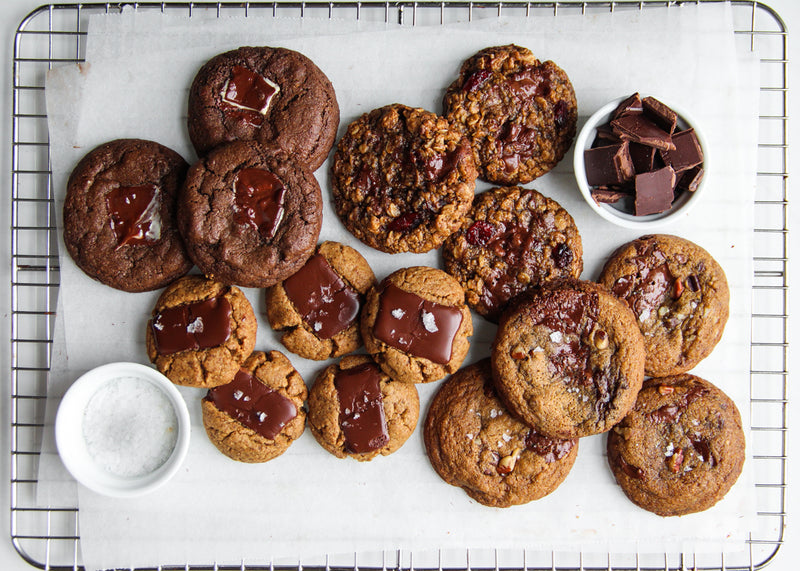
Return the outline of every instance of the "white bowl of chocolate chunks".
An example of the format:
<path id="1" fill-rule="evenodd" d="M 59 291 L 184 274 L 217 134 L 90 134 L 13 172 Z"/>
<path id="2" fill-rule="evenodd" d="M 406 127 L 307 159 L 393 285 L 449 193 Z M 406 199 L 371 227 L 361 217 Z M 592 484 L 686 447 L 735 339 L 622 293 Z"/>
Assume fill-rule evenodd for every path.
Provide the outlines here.
<path id="1" fill-rule="evenodd" d="M 574 157 L 574 172 L 580 190 L 590 207 L 602 217 L 619 226 L 641 229 L 653 228 L 674 220 L 685 214 L 700 198 L 707 161 L 707 147 L 702 134 L 685 112 L 650 96 L 643 97 L 637 93 L 606 104 L 588 119 L 577 138 Z"/>

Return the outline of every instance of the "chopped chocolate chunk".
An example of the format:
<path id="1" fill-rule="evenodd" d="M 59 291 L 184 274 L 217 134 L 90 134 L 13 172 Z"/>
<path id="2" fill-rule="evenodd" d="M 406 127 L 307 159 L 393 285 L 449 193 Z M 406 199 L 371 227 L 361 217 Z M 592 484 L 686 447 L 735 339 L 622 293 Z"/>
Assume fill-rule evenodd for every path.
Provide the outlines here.
<path id="1" fill-rule="evenodd" d="M 682 174 L 678 182 L 678 189 L 685 190 L 692 192 L 696 191 L 702 181 L 704 174 L 704 168 L 701 166 L 697 166 L 683 173 Z"/>
<path id="2" fill-rule="evenodd" d="M 601 147 L 621 143 L 622 141 L 619 137 L 613 130 L 609 124 L 604 124 L 596 127 L 596 137 L 592 145 L 592 148 Z"/>
<path id="3" fill-rule="evenodd" d="M 608 203 L 610 204 L 615 203 L 624 198 L 630 196 L 630 194 L 622 190 L 616 189 L 612 187 L 597 187 L 591 189 L 591 197 L 598 203 Z"/>
<path id="4" fill-rule="evenodd" d="M 620 103 L 611 115 L 612 120 L 614 120 L 627 115 L 640 114 L 643 112 L 643 103 L 638 91 Z"/>
<path id="5" fill-rule="evenodd" d="M 666 165 L 672 166 L 676 173 L 680 173 L 694 167 L 700 165 L 703 161 L 703 152 L 694 130 L 690 128 L 674 135 L 672 139 L 675 149 L 673 150 L 663 150 L 659 152 Z"/>
<path id="6" fill-rule="evenodd" d="M 645 97 L 642 101 L 643 110 L 645 115 L 649 118 L 657 125 L 671 135 L 673 134 L 677 126 L 677 114 L 667 106 L 653 97 Z"/>
<path id="7" fill-rule="evenodd" d="M 668 166 L 650 173 L 636 174 L 635 181 L 636 194 L 635 203 L 635 214 L 639 216 L 658 213 L 668 210 L 672 203 L 674 196 L 675 173 L 672 167 Z"/>
<path id="8" fill-rule="evenodd" d="M 664 150 L 674 149 L 670 134 L 659 127 L 649 119 L 641 114 L 629 114 L 621 117 L 612 121 L 611 125 L 615 132 L 624 140 L 629 140 L 634 142 Z"/>
<path id="9" fill-rule="evenodd" d="M 624 142 L 619 144 L 591 149 L 584 151 L 584 158 L 587 180 L 588 184 L 592 186 L 619 184 L 631 179 L 635 175 L 634 168 L 628 149 L 628 143 Z"/>
<path id="10" fill-rule="evenodd" d="M 640 174 L 653 171 L 656 167 L 655 159 L 658 156 L 657 151 L 654 147 L 644 145 L 637 143 L 629 143 L 629 152 L 633 165 L 636 174 Z"/>

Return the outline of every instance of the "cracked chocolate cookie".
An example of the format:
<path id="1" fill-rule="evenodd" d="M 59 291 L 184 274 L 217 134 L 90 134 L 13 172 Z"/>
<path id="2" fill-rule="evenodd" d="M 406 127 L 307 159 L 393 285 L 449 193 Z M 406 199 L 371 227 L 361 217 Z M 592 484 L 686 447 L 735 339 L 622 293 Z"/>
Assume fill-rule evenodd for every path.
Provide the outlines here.
<path id="1" fill-rule="evenodd" d="M 313 174 L 295 163 L 283 152 L 267 149 L 255 143 L 235 142 L 216 149 L 191 167 L 178 202 L 178 225 L 191 258 L 207 277 L 224 283 L 246 287 L 269 287 L 297 271 L 313 253 L 322 224 L 322 201 L 320 188 Z"/>
<path id="2" fill-rule="evenodd" d="M 188 110 L 188 127 L 190 140 L 201 157 L 220 144 L 237 140 L 253 141 L 285 150 L 297 162 L 314 171 L 324 162 L 335 140 L 339 119 L 339 109 L 333 86 L 327 77 L 309 58 L 295 51 L 274 47 L 243 47 L 213 57 L 199 70 L 190 88 Z"/>
<path id="3" fill-rule="evenodd" d="M 637 317 L 639 327 L 644 335 L 646 353 L 645 370 L 648 375 L 656 376 L 672 375 L 688 371 L 709 355 L 721 338 L 729 315 L 729 289 L 724 271 L 705 249 L 686 239 L 670 235 L 646 235 L 620 247 L 607 262 L 598 280 L 629 305 Z"/>
<path id="4" fill-rule="evenodd" d="M 419 399 L 415 385 L 392 380 L 368 356 L 345 356 L 339 363 L 325 368 L 316 379 L 309 393 L 308 406 L 308 420 L 309 428 L 319 444 L 329 452 L 339 458 L 351 457 L 359 461 L 369 461 L 379 455 L 388 455 L 400 448 L 414 431 L 419 415 Z"/>
<path id="5" fill-rule="evenodd" d="M 444 100 L 445 117 L 468 137 L 474 151 L 481 178 L 497 184 L 524 184 L 550 171 L 563 157 L 571 145 L 576 133 L 577 115 L 577 104 L 573 88 L 565 72 L 551 61 L 541 62 L 526 48 L 513 45 L 485 48 L 471 57 L 462 65 L 458 79 L 448 87 Z"/>
<path id="6" fill-rule="evenodd" d="M 155 142 L 135 139 L 122 139 L 106 143 L 89 152 L 77 165 L 69 178 L 63 212 L 64 240 L 67 251 L 78 266 L 89 276 L 111 287 L 130 292 L 155 290 L 165 286 L 189 271 L 192 266 L 177 228 L 175 217 L 177 196 L 188 169 L 186 161 L 175 152 Z"/>
<path id="7" fill-rule="evenodd" d="M 373 110 L 351 123 L 336 148 L 332 172 L 333 197 L 335 209 L 344 226 L 360 240 L 369 246 L 388 253 L 407 252 L 421 253 L 439 247 L 445 238 L 458 229 L 472 202 L 477 173 L 468 141 L 445 120 L 431 112 L 395 104 Z"/>
<path id="8" fill-rule="evenodd" d="M 495 322 L 510 299 L 526 289 L 553 280 L 579 277 L 583 267 L 581 238 L 573 219 L 558 203 L 534 190 L 520 187 L 494 188 L 476 196 L 472 207 L 461 228 L 446 240 L 442 249 L 446 270 L 460 281 L 465 290 L 467 303 L 479 314 Z"/>
<path id="9" fill-rule="evenodd" d="M 201 404 L 203 424 L 210 440 L 222 453 L 236 461 L 251 463 L 266 462 L 284 453 L 288 448 L 304 432 L 306 415 L 304 405 L 307 395 L 307 388 L 301 376 L 294 368 L 288 358 L 278 351 L 252 353 L 243 364 L 230 383 L 210 389 Z"/>
<path id="10" fill-rule="evenodd" d="M 148 356 L 158 369 L 174 383 L 179 385 L 210 388 L 231 382 L 242 364 L 252 353 L 256 337 L 257 322 L 251 305 L 240 289 L 194 275 L 189 275 L 180 279 L 163 291 L 156 303 L 146 329 L 146 345 Z"/>
<path id="11" fill-rule="evenodd" d="M 491 353 L 494 379 L 497 391 L 511 411 L 542 434 L 556 438 L 576 438 L 604 432 L 620 421 L 633 405 L 644 378 L 644 343 L 634 316 L 628 307 L 604 288 L 591 282 L 567 280 L 560 283 L 548 284 L 531 290 L 502 315 Z"/>
<path id="12" fill-rule="evenodd" d="M 739 412 L 734 402 L 711 382 L 689 374 L 646 380 L 632 411 L 609 433 L 607 442 L 608 462 L 619 485 L 631 501 L 644 509 L 662 516 L 683 515 L 706 510 L 723 498 L 737 480 L 745 459 L 745 439 Z"/>
<path id="13" fill-rule="evenodd" d="M 319 360 L 340 356 L 355 351 L 362 343 L 359 327 L 360 312 L 366 293 L 376 282 L 375 276 L 366 260 L 353 248 L 340 243 L 327 241 L 318 246 L 315 253 L 296 273 L 268 289 L 266 293 L 266 315 L 273 329 L 284 332 L 280 340 L 287 349 L 305 358 Z"/>
<path id="14" fill-rule="evenodd" d="M 366 350 L 387 374 L 397 380 L 412 383 L 421 383 L 435 381 L 456 371 L 464 360 L 469 349 L 469 337 L 473 333 L 471 314 L 465 303 L 463 289 L 453 277 L 438 269 L 420 266 L 397 270 L 368 292 L 361 319 L 361 330 Z"/>
<path id="15" fill-rule="evenodd" d="M 472 498 L 484 505 L 495 507 L 508 507 L 539 499 L 553 492 L 566 478 L 577 456 L 578 440 L 561 440 L 544 437 L 509 414 L 492 387 L 491 366 L 488 358 L 454 373 L 440 388 L 432 402 L 424 423 L 424 441 L 429 459 L 434 469 L 446 483 L 462 488 Z"/>

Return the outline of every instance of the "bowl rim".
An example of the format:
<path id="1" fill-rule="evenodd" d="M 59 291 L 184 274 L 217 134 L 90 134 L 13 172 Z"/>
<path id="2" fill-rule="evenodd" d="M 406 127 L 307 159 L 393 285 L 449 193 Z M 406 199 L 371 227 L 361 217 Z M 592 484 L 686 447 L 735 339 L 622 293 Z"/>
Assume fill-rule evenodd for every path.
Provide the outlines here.
<path id="1" fill-rule="evenodd" d="M 573 160 L 574 177 L 583 197 L 592 210 L 608 221 L 625 228 L 640 229 L 656 228 L 675 221 L 693 209 L 700 200 L 707 181 L 709 156 L 708 145 L 704 135 L 696 120 L 681 106 L 659 96 L 638 92 L 642 98 L 649 96 L 653 97 L 667 106 L 677 114 L 679 125 L 693 128 L 703 151 L 703 160 L 704 176 L 698 188 L 693 192 L 684 192 L 685 199 L 665 212 L 642 216 L 638 216 L 620 211 L 607 204 L 599 204 L 592 198 L 585 171 L 584 154 L 591 146 L 596 127 L 609 119 L 611 114 L 622 101 L 628 99 L 631 95 L 622 96 L 608 102 L 591 114 L 582 127 L 576 139 Z"/>
<path id="2" fill-rule="evenodd" d="M 152 367 L 133 362 L 113 362 L 91 369 L 76 379 L 62 397 L 55 418 L 55 443 L 62 462 L 67 470 L 79 483 L 92 490 L 103 495 L 122 498 L 138 496 L 153 491 L 165 483 L 178 471 L 188 451 L 191 429 L 190 418 L 187 405 L 181 394 L 169 379 Z M 147 474 L 130 477 L 119 476 L 102 470 L 90 457 L 82 434 L 82 424 L 83 414 L 90 398 L 107 382 L 124 376 L 135 377 L 144 380 L 161 390 L 171 403 L 177 419 L 177 437 L 175 445 L 167 460 L 155 470 Z"/>

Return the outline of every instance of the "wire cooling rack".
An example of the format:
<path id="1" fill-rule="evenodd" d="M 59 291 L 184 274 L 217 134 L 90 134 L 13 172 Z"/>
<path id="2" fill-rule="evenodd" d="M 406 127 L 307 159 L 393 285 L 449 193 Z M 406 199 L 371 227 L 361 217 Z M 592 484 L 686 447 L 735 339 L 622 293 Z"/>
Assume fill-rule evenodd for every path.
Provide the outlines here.
<path id="1" fill-rule="evenodd" d="M 414 560 L 414 554 L 401 551 L 342 560 L 298 561 L 291 569 L 496 569 L 549 570 L 618 569 L 690 569 L 751 570 L 765 567 L 781 547 L 786 517 L 786 469 L 788 324 L 787 303 L 788 188 L 787 163 L 787 31 L 778 14 L 759 2 L 732 1 L 731 5 L 739 47 L 756 51 L 760 58 L 761 80 L 755 234 L 750 388 L 751 400 L 751 449 L 755 473 L 756 523 L 744 546 L 711 555 L 689 553 L 629 554 L 581 552 L 440 552 L 434 561 Z M 57 4 L 39 7 L 21 22 L 15 37 L 13 56 L 12 161 L 11 184 L 11 402 L 11 538 L 22 559 L 42 569 L 81 569 L 78 508 L 39 508 L 36 503 L 37 467 L 51 351 L 59 273 L 44 91 L 45 72 L 54 65 L 84 60 L 87 22 L 90 14 L 119 12 L 124 4 Z M 499 15 L 533 18 L 538 14 L 552 15 L 679 7 L 683 2 L 645 0 L 632 2 L 341 2 L 264 3 L 140 2 L 125 4 L 131 10 L 209 17 L 261 14 L 285 17 L 323 17 L 395 22 L 410 26 Z M 158 569 L 214 570 L 233 569 L 274 569 L 274 565 L 222 567 L 211 562 L 203 567 L 167 561 L 170 565 Z"/>

